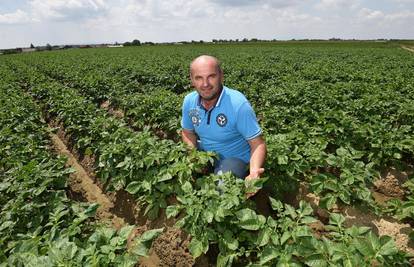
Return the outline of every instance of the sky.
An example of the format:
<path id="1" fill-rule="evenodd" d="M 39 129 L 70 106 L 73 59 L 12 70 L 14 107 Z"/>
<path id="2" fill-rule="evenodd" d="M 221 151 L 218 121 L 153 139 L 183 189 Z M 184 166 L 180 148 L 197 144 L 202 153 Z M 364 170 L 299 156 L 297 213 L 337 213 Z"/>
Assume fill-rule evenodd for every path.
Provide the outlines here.
<path id="1" fill-rule="evenodd" d="M 210 41 L 214 39 L 238 39 L 249 38 L 286 40 L 293 39 L 327 39 L 331 38 L 354 39 L 414 39 L 414 0 L 268 0 L 148 0 L 0 0 L 0 49 L 18 47 L 28 47 L 31 43 L 36 46 L 46 45 L 81 44 L 126 42 L 137 39 L 143 42 L 169 42 L 199 40 Z"/>

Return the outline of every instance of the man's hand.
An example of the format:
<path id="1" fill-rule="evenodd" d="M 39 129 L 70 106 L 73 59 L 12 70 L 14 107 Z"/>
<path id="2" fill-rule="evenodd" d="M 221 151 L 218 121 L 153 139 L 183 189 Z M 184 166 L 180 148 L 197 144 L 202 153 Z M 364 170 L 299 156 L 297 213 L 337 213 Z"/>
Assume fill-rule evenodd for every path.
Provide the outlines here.
<path id="1" fill-rule="evenodd" d="M 195 132 L 186 129 L 182 129 L 181 133 L 182 137 L 182 141 L 187 144 L 190 148 L 197 148 L 197 137 L 195 133 Z"/>
<path id="2" fill-rule="evenodd" d="M 247 181 L 252 181 L 260 178 L 260 175 L 264 173 L 264 168 L 258 168 L 260 169 L 256 169 L 250 170 L 250 174 L 244 179 Z M 256 194 L 258 191 L 258 190 L 255 192 L 246 193 L 246 198 L 249 198 Z"/>

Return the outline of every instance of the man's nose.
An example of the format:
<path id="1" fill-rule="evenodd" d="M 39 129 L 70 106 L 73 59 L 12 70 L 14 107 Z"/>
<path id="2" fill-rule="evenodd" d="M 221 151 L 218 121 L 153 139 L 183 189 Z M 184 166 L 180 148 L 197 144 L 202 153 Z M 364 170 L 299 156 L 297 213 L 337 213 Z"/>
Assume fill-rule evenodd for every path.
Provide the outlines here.
<path id="1" fill-rule="evenodd" d="M 209 85 L 210 84 L 208 79 L 203 79 L 203 84 L 202 82 L 203 87 L 208 87 Z"/>

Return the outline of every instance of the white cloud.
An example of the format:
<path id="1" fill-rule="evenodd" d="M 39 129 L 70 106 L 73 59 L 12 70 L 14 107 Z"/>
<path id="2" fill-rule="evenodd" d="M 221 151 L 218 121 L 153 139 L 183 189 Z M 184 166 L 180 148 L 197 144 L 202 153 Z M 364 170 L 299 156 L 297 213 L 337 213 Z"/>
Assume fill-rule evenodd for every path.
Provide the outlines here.
<path id="1" fill-rule="evenodd" d="M 270 6 L 274 8 L 283 8 L 291 6 L 294 6 L 306 0 L 293 0 L 289 1 L 283 0 L 258 0 L 254 1 L 250 0 L 211 0 L 211 2 L 215 3 L 222 6 L 232 7 L 249 6 L 259 6 L 263 5 Z"/>
<path id="2" fill-rule="evenodd" d="M 21 10 L 22 9 L 17 9 L 16 11 L 12 13 L 0 14 L 0 24 L 21 24 L 26 23 L 30 21 L 30 17 L 29 16 L 26 12 Z"/>
<path id="3" fill-rule="evenodd" d="M 342 9 L 348 9 L 346 8 L 354 9 L 360 5 L 359 1 L 357 0 L 322 0 L 315 5 L 316 9 L 323 10 Z"/>
<path id="4" fill-rule="evenodd" d="M 46 20 L 60 20 L 73 21 L 92 18 L 98 16 L 103 15 L 107 11 L 107 7 L 103 0 L 71 0 L 67 1 L 63 0 L 31 0 L 29 3 L 31 10 L 32 15 L 35 19 L 39 21 Z"/>
<path id="5" fill-rule="evenodd" d="M 143 41 L 163 42 L 187 40 L 234 39 L 250 38 L 271 39 L 329 38 L 333 37 L 346 38 L 414 38 L 412 27 L 414 19 L 414 7 L 410 5 L 414 0 L 395 0 L 396 5 L 376 5 L 374 9 L 364 0 L 322 0 L 318 1 L 302 0 L 285 1 L 279 0 L 168 0 L 55 0 L 27 0 L 25 4 L 18 5 L 13 12 L 0 14 L 0 45 L 4 47 L 23 46 L 34 42 L 38 44 L 62 44 L 130 41 L 136 39 Z"/>
<path id="6" fill-rule="evenodd" d="M 359 12 L 359 17 L 364 20 L 385 19 L 384 18 L 385 16 L 383 12 L 378 10 L 373 10 L 366 8 L 362 8 Z"/>
<path id="7" fill-rule="evenodd" d="M 373 10 L 366 8 L 364 8 L 359 11 L 358 16 L 361 21 L 380 21 L 388 23 L 399 24 L 403 23 L 412 24 L 412 23 L 414 19 L 414 11 L 405 10 L 400 12 L 388 13 L 388 14 L 378 10 Z"/>

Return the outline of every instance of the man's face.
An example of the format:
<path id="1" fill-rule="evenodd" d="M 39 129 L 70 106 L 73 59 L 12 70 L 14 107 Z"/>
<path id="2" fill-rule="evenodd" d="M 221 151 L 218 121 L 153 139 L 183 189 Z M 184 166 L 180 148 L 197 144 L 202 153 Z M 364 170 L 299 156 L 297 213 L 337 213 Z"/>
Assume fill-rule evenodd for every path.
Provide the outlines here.
<path id="1" fill-rule="evenodd" d="M 192 65 L 191 74 L 191 82 L 203 100 L 207 100 L 207 101 L 215 99 L 219 94 L 222 87 L 223 78 L 223 74 L 215 62 L 211 60 L 204 60 L 196 62 Z"/>

